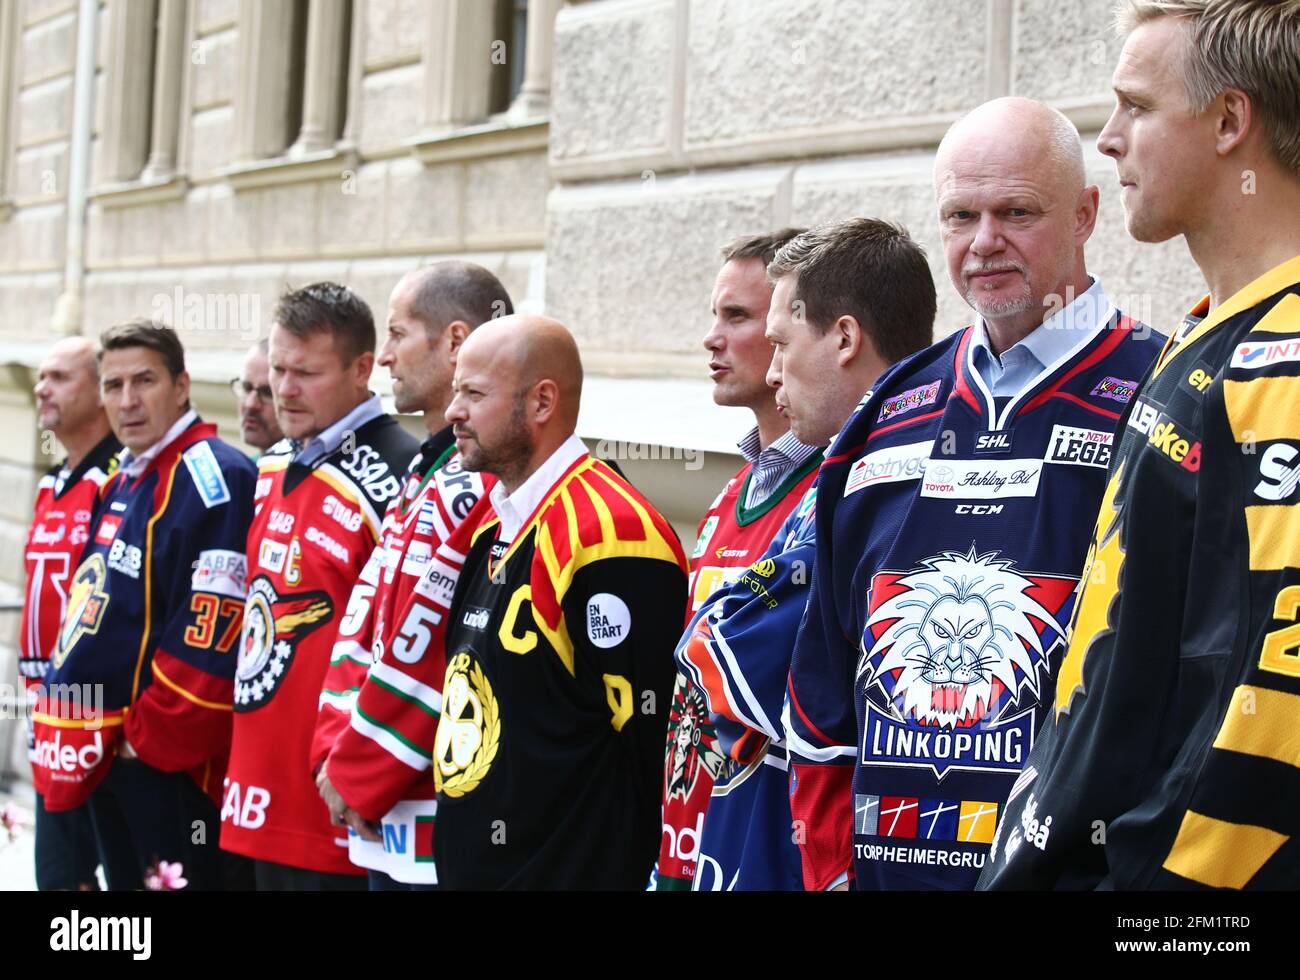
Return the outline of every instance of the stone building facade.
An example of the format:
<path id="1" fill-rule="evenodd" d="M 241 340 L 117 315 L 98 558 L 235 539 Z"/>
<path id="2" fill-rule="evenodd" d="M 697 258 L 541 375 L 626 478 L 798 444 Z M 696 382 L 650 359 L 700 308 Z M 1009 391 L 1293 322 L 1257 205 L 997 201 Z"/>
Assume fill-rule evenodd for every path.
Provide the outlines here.
<path id="1" fill-rule="evenodd" d="M 588 374 L 580 434 L 611 453 L 684 533 L 737 462 L 733 446 L 748 424 L 742 412 L 712 407 L 701 346 L 719 245 L 737 235 L 863 213 L 902 222 L 926 247 L 939 290 L 939 333 L 969 323 L 968 309 L 947 283 L 929 183 L 935 145 L 951 121 L 985 98 L 1018 93 L 1050 101 L 1078 123 L 1103 204 L 1089 264 L 1127 311 L 1167 330 L 1203 288 L 1181 242 L 1138 247 L 1125 236 L 1113 165 L 1095 151 L 1095 137 L 1112 106 L 1108 80 L 1120 46 L 1109 29 L 1111 0 L 538 0 L 0 0 L 0 364 L 0 587 L 8 598 L 21 590 L 22 544 L 36 477 L 60 452 L 35 426 L 31 388 L 41 351 L 59 334 L 94 333 L 140 313 L 161 317 L 183 332 L 199 409 L 237 439 L 228 382 L 284 286 L 332 277 L 358 288 L 382 322 L 389 288 L 404 271 L 436 257 L 468 257 L 497 271 L 522 309 L 552 313 L 576 331 Z M 18 619 L 0 616 L 0 639 L 12 642 Z M 0 653 L 0 683 L 15 681 L 10 657 Z"/>

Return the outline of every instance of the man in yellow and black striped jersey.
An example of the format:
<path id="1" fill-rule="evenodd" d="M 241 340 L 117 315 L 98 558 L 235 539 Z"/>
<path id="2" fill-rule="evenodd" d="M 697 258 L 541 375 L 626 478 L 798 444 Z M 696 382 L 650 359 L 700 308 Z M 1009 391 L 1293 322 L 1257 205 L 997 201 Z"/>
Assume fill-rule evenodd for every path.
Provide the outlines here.
<path id="1" fill-rule="evenodd" d="M 1116 161 L 1130 235 L 1154 243 L 1182 234 L 1209 287 L 1145 378 L 1120 425 L 1123 440 L 1112 463 L 1050 716 L 1007 805 L 981 884 L 982 888 L 1295 888 L 1300 885 L 1300 612 L 1300 97 L 1300 0 L 1128 0 L 1116 11 L 1126 42 L 1112 81 L 1118 104 L 1097 145 Z"/>

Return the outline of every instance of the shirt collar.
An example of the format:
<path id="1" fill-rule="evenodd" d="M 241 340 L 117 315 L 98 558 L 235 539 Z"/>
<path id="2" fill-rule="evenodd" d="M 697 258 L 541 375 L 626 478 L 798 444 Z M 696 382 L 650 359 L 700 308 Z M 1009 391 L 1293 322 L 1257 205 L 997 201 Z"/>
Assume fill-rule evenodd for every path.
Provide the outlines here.
<path id="1" fill-rule="evenodd" d="M 317 461 L 331 455 L 339 449 L 349 431 L 354 432 L 383 413 L 379 395 L 372 395 L 369 399 L 363 402 L 347 414 L 332 424 L 304 444 L 296 440 L 293 444 L 296 452 L 292 462 L 304 465 L 312 465 Z"/>
<path id="2" fill-rule="evenodd" d="M 778 459 L 785 462 L 802 461 L 815 452 L 817 447 L 810 447 L 798 440 L 792 431 L 787 430 L 784 434 L 765 448 L 761 448 L 757 426 L 736 444 L 744 459 L 752 465 L 758 465 L 761 460 L 766 466 Z"/>
<path id="3" fill-rule="evenodd" d="M 193 424 L 198 421 L 198 412 L 191 408 L 177 420 L 167 431 L 160 440 L 136 457 L 129 449 L 125 450 L 120 462 L 120 469 L 128 479 L 137 479 L 160 454 L 168 446 Z"/>
<path id="4" fill-rule="evenodd" d="M 587 454 L 586 445 L 573 433 L 513 493 L 508 495 L 502 483 L 495 484 L 489 492 L 491 503 L 500 520 L 500 529 L 498 540 L 504 543 L 511 543 L 523 527 L 524 523 L 562 476 L 576 461 Z"/>
<path id="5" fill-rule="evenodd" d="M 1068 305 L 1054 313 L 1022 340 L 1002 354 L 1001 358 L 994 357 L 988 337 L 986 324 L 982 316 L 978 319 L 972 342 L 975 346 L 973 353 L 977 358 L 982 355 L 999 362 L 1018 349 L 1022 357 L 1028 355 L 1040 369 L 1048 367 L 1064 359 L 1085 337 L 1110 318 L 1114 308 L 1099 280 L 1094 278 L 1089 288 Z"/>

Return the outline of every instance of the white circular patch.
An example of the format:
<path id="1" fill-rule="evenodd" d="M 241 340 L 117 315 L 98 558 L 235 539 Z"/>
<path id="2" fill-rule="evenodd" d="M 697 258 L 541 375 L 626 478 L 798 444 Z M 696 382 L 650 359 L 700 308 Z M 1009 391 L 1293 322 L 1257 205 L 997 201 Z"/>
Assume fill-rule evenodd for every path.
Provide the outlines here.
<path id="1" fill-rule="evenodd" d="M 597 593 L 590 598 L 587 605 L 587 634 L 593 645 L 603 649 L 610 649 L 622 643 L 629 634 L 631 622 L 630 612 L 624 601 L 615 595 L 607 593 Z"/>

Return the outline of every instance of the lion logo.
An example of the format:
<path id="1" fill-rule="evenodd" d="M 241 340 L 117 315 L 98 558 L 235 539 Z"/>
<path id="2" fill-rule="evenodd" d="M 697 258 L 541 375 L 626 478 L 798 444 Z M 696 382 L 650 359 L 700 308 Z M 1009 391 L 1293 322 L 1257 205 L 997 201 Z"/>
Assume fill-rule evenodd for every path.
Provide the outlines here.
<path id="1" fill-rule="evenodd" d="M 879 684 L 895 720 L 948 730 L 969 729 L 984 721 L 996 724 L 1001 714 L 1028 693 L 1035 701 L 1040 695 L 1040 670 L 1048 660 L 1036 622 L 1061 635 L 1055 616 L 1027 592 L 1037 584 L 1014 570 L 1014 561 L 997 559 L 998 552 L 977 555 L 973 544 L 968 554 L 949 552 L 922 561 L 919 567 L 897 579 L 894 592 L 873 610 L 865 627 L 858 679 L 864 678 L 867 691 Z"/>

